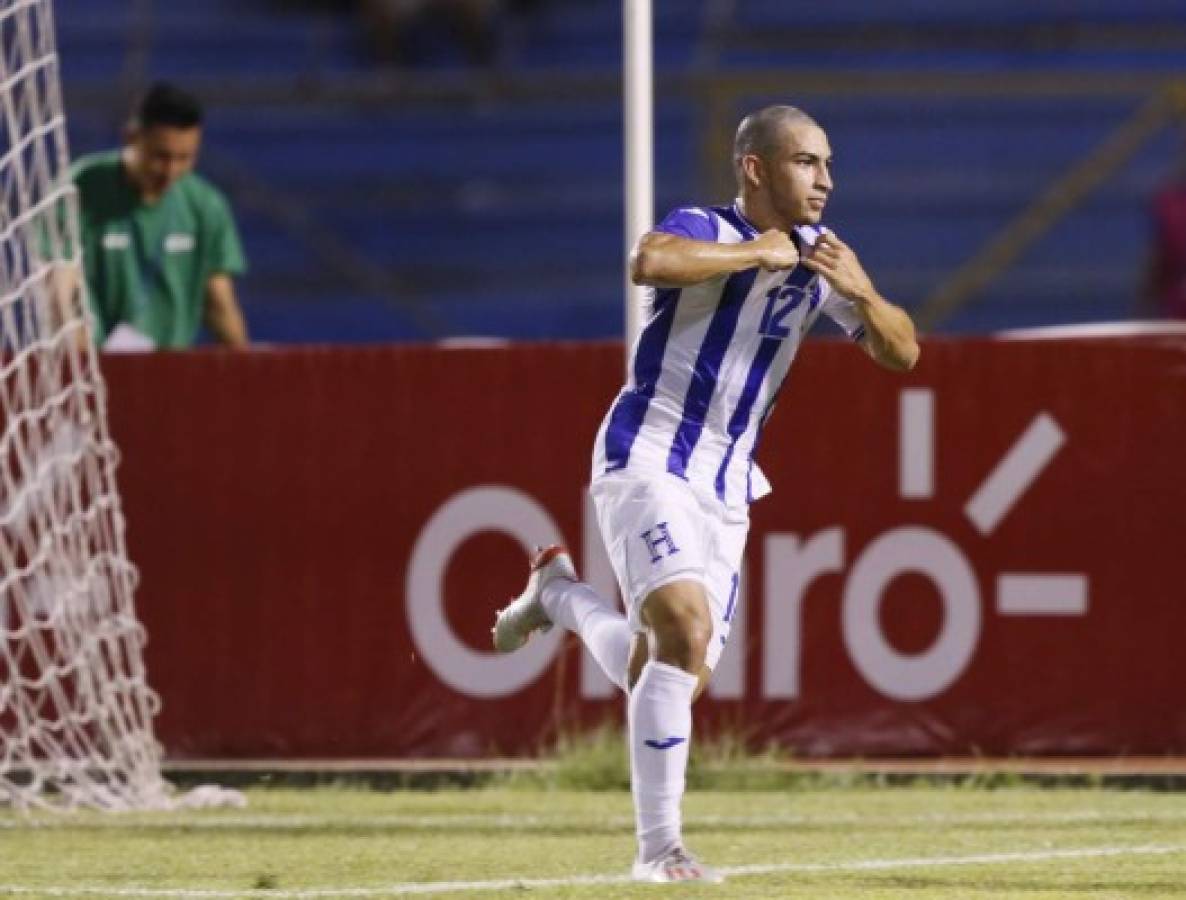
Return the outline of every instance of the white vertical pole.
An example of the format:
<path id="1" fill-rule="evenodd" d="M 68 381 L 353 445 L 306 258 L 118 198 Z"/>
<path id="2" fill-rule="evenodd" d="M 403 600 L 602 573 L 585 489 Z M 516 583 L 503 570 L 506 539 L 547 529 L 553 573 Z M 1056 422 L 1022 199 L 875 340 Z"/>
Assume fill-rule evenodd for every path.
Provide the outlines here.
<path id="1" fill-rule="evenodd" d="M 652 227 L 654 210 L 653 174 L 653 105 L 652 10 L 651 0 L 622 0 L 624 39 L 623 59 L 625 156 L 625 260 L 636 241 Z M 627 350 L 632 346 L 639 330 L 641 314 L 645 300 L 645 289 L 631 284 L 627 264 L 625 276 L 625 339 Z"/>

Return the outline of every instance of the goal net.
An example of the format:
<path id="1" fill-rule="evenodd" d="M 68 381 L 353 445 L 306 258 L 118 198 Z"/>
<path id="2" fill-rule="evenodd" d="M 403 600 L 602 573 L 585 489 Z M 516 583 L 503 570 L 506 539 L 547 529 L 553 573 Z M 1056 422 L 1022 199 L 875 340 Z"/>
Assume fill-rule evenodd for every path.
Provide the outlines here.
<path id="1" fill-rule="evenodd" d="M 147 684 L 142 653 L 145 637 L 131 602 L 137 574 L 128 559 L 115 477 L 116 451 L 108 432 L 103 381 L 85 331 L 76 197 L 68 183 L 68 153 L 50 0 L 0 0 L 0 401 L 0 805 L 125 809 L 171 806 L 169 785 L 162 779 L 151 723 L 159 702 Z"/>

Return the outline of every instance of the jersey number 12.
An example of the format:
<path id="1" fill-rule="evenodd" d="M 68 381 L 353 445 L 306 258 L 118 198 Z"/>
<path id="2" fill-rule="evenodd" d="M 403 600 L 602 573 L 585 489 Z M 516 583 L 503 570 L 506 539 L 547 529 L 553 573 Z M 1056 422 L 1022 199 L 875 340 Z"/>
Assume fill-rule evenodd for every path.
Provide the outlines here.
<path id="1" fill-rule="evenodd" d="M 811 305 L 812 309 L 818 301 L 818 294 L 811 285 L 783 284 L 766 292 L 767 303 L 759 327 L 759 333 L 765 336 L 781 339 L 788 337 L 791 329 L 783 323 L 786 317 L 801 305 L 809 293 L 813 295 Z"/>

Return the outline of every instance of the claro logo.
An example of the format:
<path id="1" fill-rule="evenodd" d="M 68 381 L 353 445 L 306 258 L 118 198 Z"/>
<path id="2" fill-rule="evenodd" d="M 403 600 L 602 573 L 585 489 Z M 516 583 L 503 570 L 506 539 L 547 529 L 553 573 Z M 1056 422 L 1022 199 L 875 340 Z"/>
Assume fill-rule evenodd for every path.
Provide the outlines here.
<path id="1" fill-rule="evenodd" d="M 761 694 L 763 699 L 794 699 L 800 695 L 803 602 L 814 580 L 825 575 L 842 575 L 841 624 L 847 654 L 869 685 L 887 698 L 917 702 L 941 694 L 964 672 L 976 652 L 986 611 L 975 572 L 965 551 L 942 532 L 921 525 L 902 525 L 878 535 L 850 560 L 843 525 L 810 534 L 768 533 L 764 540 Z M 473 648 L 456 637 L 444 614 L 443 585 L 448 562 L 460 545 L 473 535 L 490 530 L 506 533 L 526 547 L 565 540 L 549 513 L 527 494 L 508 486 L 480 486 L 457 493 L 435 512 L 420 534 L 409 565 L 406 589 L 409 626 L 421 658 L 445 684 L 468 696 L 495 697 L 512 694 L 536 680 L 552 662 L 564 638 L 559 629 L 535 639 L 519 653 L 503 656 Z M 1044 412 L 1037 414 L 966 502 L 962 511 L 980 534 L 989 537 L 1051 463 L 1067 439 L 1054 419 Z M 1083 616 L 1088 610 L 1088 579 L 1081 573 L 999 572 L 993 577 L 992 611 L 1001 616 Z M 880 624 L 880 607 L 890 582 L 909 573 L 931 580 L 943 608 L 938 633 L 927 648 L 907 654 L 888 641 Z M 907 389 L 899 396 L 899 493 L 905 499 L 928 500 L 934 495 L 934 396 L 929 389 Z M 598 535 L 591 504 L 585 502 L 580 560 L 582 575 L 605 597 L 616 597 L 616 585 Z M 733 641 L 722 659 L 709 691 L 722 700 L 742 697 L 745 690 L 741 641 Z M 614 691 L 589 658 L 582 667 L 581 694 L 592 699 L 611 696 Z M 734 630 L 746 635 L 743 603 Z"/>

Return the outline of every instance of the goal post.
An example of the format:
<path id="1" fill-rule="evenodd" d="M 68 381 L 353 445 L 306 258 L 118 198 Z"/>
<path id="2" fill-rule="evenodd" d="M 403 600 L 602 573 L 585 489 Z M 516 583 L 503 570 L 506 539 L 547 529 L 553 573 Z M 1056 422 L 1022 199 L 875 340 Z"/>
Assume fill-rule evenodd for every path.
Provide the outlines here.
<path id="1" fill-rule="evenodd" d="M 0 0 L 0 425 L 0 806 L 68 808 L 79 806 L 116 810 L 170 807 L 178 803 L 160 772 L 161 751 L 153 736 L 152 719 L 160 704 L 147 682 L 143 658 L 145 635 L 132 606 L 137 574 L 128 557 L 115 472 L 117 453 L 108 430 L 104 383 L 87 334 L 76 198 L 68 175 L 69 162 L 51 0 Z"/>
<path id="2" fill-rule="evenodd" d="M 653 32 L 651 0 L 622 0 L 623 30 L 623 86 L 625 246 L 623 260 L 628 259 L 630 251 L 641 236 L 651 229 L 654 222 L 653 114 Z M 647 288 L 632 284 L 627 263 L 624 274 L 625 309 L 624 316 L 624 339 L 627 358 L 641 328 L 647 297 Z"/>

